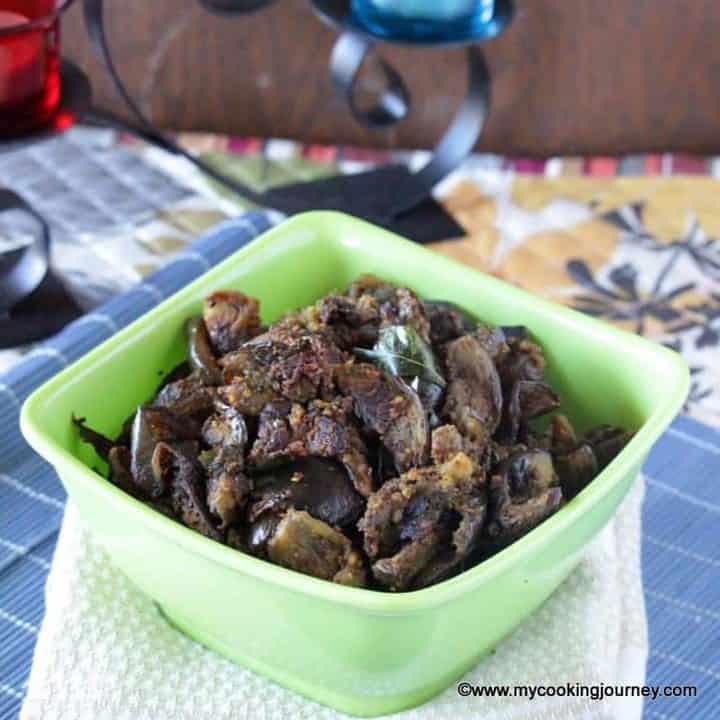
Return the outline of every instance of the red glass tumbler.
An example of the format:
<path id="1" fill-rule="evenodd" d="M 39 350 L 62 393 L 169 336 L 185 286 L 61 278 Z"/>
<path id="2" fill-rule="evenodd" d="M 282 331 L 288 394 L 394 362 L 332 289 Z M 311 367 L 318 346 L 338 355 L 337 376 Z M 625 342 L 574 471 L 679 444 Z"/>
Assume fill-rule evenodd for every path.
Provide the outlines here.
<path id="1" fill-rule="evenodd" d="M 60 130 L 64 121 L 56 116 L 60 99 L 61 82 L 60 67 L 60 15 L 74 0 L 0 0 L 0 136 L 5 137 L 21 136 L 48 125 L 57 124 Z"/>

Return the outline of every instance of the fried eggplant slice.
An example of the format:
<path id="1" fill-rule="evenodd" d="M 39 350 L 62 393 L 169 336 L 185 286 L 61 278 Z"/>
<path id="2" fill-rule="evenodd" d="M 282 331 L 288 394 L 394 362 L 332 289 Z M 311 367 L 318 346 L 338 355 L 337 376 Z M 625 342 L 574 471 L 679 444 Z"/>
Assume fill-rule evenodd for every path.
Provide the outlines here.
<path id="1" fill-rule="evenodd" d="M 292 401 L 303 402 L 318 398 L 331 397 L 333 393 L 333 383 L 334 369 L 345 361 L 346 356 L 329 337 L 322 333 L 302 332 L 270 332 L 256 339 L 250 344 L 257 359 L 265 367 L 272 387 L 282 396 Z"/>
<path id="2" fill-rule="evenodd" d="M 391 298 L 396 286 L 372 274 L 363 274 L 356 279 L 347 289 L 345 294 L 350 298 L 357 299 L 365 295 L 369 295 L 378 302 L 386 301 Z"/>
<path id="3" fill-rule="evenodd" d="M 282 519 L 267 544 L 269 560 L 287 568 L 319 578 L 356 586 L 363 586 L 365 582 L 362 559 L 357 551 L 353 550 L 350 541 L 341 532 L 304 511 L 290 509 Z"/>
<path id="4" fill-rule="evenodd" d="M 241 520 L 243 510 L 246 505 L 252 489 L 252 481 L 243 473 L 240 463 L 231 463 L 214 469 L 209 473 L 207 481 L 207 505 L 210 512 L 221 521 L 220 529 L 224 529 Z"/>
<path id="5" fill-rule="evenodd" d="M 326 329 L 340 348 L 348 350 L 358 346 L 365 347 L 372 345 L 376 341 L 380 322 L 380 311 L 376 300 L 370 295 L 366 294 L 356 298 L 338 295 L 331 295 L 320 299 L 312 309 L 312 318 L 311 322 L 306 321 L 307 326 L 314 330 Z"/>
<path id="6" fill-rule="evenodd" d="M 200 468 L 195 457 L 182 448 L 160 441 L 154 448 L 152 464 L 162 473 L 162 483 L 169 488 L 168 496 L 170 505 L 176 517 L 185 525 L 209 538 L 220 541 L 222 536 L 215 526 L 204 501 Z"/>
<path id="7" fill-rule="evenodd" d="M 558 509 L 562 500 L 562 493 L 550 454 L 541 450 L 530 450 L 512 454 L 500 463 L 490 478 L 488 486 L 488 522 L 486 526 L 487 547 L 495 551 L 509 544 L 535 527 Z"/>
<path id="8" fill-rule="evenodd" d="M 396 286 L 372 275 L 363 275 L 350 285 L 345 294 L 350 298 L 358 301 L 369 298 L 375 302 L 379 312 L 381 328 L 390 326 L 405 325 L 411 326 L 425 342 L 430 342 L 430 323 L 427 317 L 424 304 L 413 291 L 408 288 Z"/>
<path id="9" fill-rule="evenodd" d="M 443 581 L 460 573 L 466 566 L 469 562 L 469 557 L 462 557 L 457 553 L 449 550 L 445 550 L 431 559 L 422 571 L 414 577 L 410 586 L 413 590 L 425 588 Z"/>
<path id="10" fill-rule="evenodd" d="M 474 332 L 476 338 L 495 364 L 497 367 L 501 364 L 510 351 L 504 330 L 500 327 L 490 325 L 483 323 L 478 323 Z"/>
<path id="11" fill-rule="evenodd" d="M 584 439 L 592 448 L 598 463 L 598 471 L 602 470 L 608 465 L 633 437 L 633 433 L 611 425 L 601 425 L 592 429 L 585 434 Z"/>
<path id="12" fill-rule="evenodd" d="M 446 301 L 434 300 L 423 302 L 423 306 L 430 325 L 429 339 L 433 345 L 442 345 L 474 330 L 477 323 L 470 315 L 461 308 L 454 304 Z"/>
<path id="13" fill-rule="evenodd" d="M 248 432 L 244 417 L 235 408 L 216 402 L 216 412 L 207 419 L 202 428 L 202 440 L 212 448 L 202 455 L 207 474 L 207 504 L 210 512 L 221 520 L 221 530 L 240 520 L 253 485 L 244 472 L 244 453 L 248 438 Z"/>
<path id="14" fill-rule="evenodd" d="M 363 534 L 365 552 L 373 562 L 372 571 L 377 581 L 389 590 L 405 590 L 417 575 L 422 572 L 435 555 L 446 549 L 459 558 L 464 558 L 473 551 L 481 533 L 486 511 L 485 483 L 482 471 L 466 454 L 459 452 L 441 465 L 422 468 L 414 468 L 398 478 L 388 481 L 368 499 L 366 511 L 358 526 Z"/>
<path id="15" fill-rule="evenodd" d="M 373 365 L 364 363 L 344 365 L 337 370 L 337 382 L 342 394 L 352 398 L 355 413 L 365 425 L 378 434 L 391 454 L 398 472 L 423 465 L 426 461 L 428 448 L 428 420 L 423 406 L 417 394 L 402 381 L 382 371 Z"/>
<path id="16" fill-rule="evenodd" d="M 110 470 L 109 480 L 124 491 L 136 497 L 141 496 L 132 476 L 131 469 L 132 458 L 130 450 L 126 447 L 122 446 L 113 446 L 108 453 L 108 462 Z"/>
<path id="17" fill-rule="evenodd" d="M 531 381 L 543 381 L 546 361 L 541 347 L 530 339 L 526 329 L 522 327 L 516 328 L 503 328 L 506 338 L 507 350 L 496 360 L 503 387 L 509 389 L 518 381 L 524 380 Z"/>
<path id="18" fill-rule="evenodd" d="M 568 417 L 563 414 L 557 414 L 551 420 L 549 428 L 549 448 L 553 455 L 559 455 L 571 452 L 579 444 L 577 435 L 573 426 Z"/>
<path id="19" fill-rule="evenodd" d="M 261 333 L 261 322 L 259 314 L 259 301 L 240 292 L 221 290 L 211 294 L 205 299 L 203 307 L 203 319 L 211 342 L 218 354 L 225 354 L 237 349 L 245 342 Z"/>
<path id="20" fill-rule="evenodd" d="M 503 400 L 500 379 L 497 371 L 490 357 L 476 338 L 470 335 L 465 335 L 449 343 L 446 347 L 445 359 L 447 370 L 448 384 L 443 412 L 443 416 L 456 426 L 462 435 L 480 451 L 485 447 L 497 429 L 501 418 Z"/>
<path id="21" fill-rule="evenodd" d="M 540 450 L 528 450 L 515 453 L 506 459 L 498 466 L 497 471 L 506 481 L 513 497 L 522 499 L 537 495 L 558 484 L 551 455 L 547 452 Z"/>
<path id="22" fill-rule="evenodd" d="M 395 326 L 411 326 L 425 342 L 430 344 L 430 323 L 426 316 L 423 303 L 413 291 L 407 288 L 394 288 L 388 299 L 379 304 L 380 316 L 380 328 Z"/>
<path id="23" fill-rule="evenodd" d="M 131 434 L 131 470 L 134 481 L 140 490 L 151 499 L 157 499 L 166 492 L 165 476 L 153 466 L 153 453 L 158 442 L 194 441 L 199 435 L 199 427 L 193 420 L 181 419 L 163 407 L 144 406 L 137 409 L 133 423 Z"/>
<path id="24" fill-rule="evenodd" d="M 321 458 L 310 457 L 293 461 L 253 476 L 255 487 L 247 517 L 252 523 L 267 513 L 281 514 L 290 508 L 307 511 L 314 517 L 336 527 L 346 527 L 354 524 L 362 513 L 364 508 L 363 498 L 354 488 L 342 466 L 337 462 Z"/>
<path id="25" fill-rule="evenodd" d="M 267 558 L 267 544 L 274 534 L 283 516 L 283 514 L 265 513 L 253 521 L 248 523 L 247 536 L 247 544 L 251 553 L 259 557 Z"/>
<path id="26" fill-rule="evenodd" d="M 186 332 L 188 339 L 188 354 L 191 367 L 201 378 L 204 383 L 210 385 L 218 385 L 221 379 L 221 373 L 212 349 L 210 339 L 204 321 L 200 316 L 189 320 L 186 324 Z"/>
<path id="27" fill-rule="evenodd" d="M 211 446 L 230 447 L 240 447 L 240 456 L 248 441 L 248 431 L 244 417 L 237 409 L 216 401 L 214 414 L 207 418 L 202 427 L 202 437 L 205 443 Z"/>
<path id="28" fill-rule="evenodd" d="M 233 407 L 245 416 L 257 416 L 268 403 L 282 399 L 281 395 L 273 389 L 266 367 L 257 360 L 251 348 L 246 347 L 225 356 L 219 360 L 222 369 L 225 385 L 217 389 L 218 396 L 222 402 Z"/>
<path id="29" fill-rule="evenodd" d="M 547 383 L 539 381 L 518 380 L 514 383 L 504 403 L 502 426 L 499 433 L 505 441 L 511 444 L 517 442 L 519 430 L 532 419 L 547 413 L 559 407 L 559 397 Z"/>
<path id="30" fill-rule="evenodd" d="M 437 554 L 443 543 L 447 541 L 448 531 L 443 528 L 434 528 L 414 541 L 403 546 L 397 553 L 390 557 L 377 560 L 372 566 L 372 573 L 376 581 L 382 586 L 392 591 L 400 591 L 408 588 L 414 579 L 430 562 Z"/>
<path id="31" fill-rule="evenodd" d="M 318 398 L 330 399 L 333 395 L 334 369 L 345 361 L 346 356 L 328 336 L 296 327 L 275 327 L 219 360 L 227 387 L 219 390 L 221 397 L 247 415 L 257 415 L 267 403 L 282 397 L 297 402 L 305 402 Z"/>
<path id="32" fill-rule="evenodd" d="M 212 412 L 216 395 L 216 389 L 206 385 L 202 375 L 197 370 L 186 377 L 166 384 L 156 396 L 152 403 L 155 407 L 165 408 L 178 416 L 185 416 L 201 422 Z"/>
<path id="33" fill-rule="evenodd" d="M 564 454 L 554 456 L 554 465 L 560 480 L 563 496 L 566 500 L 570 500 L 589 484 L 598 473 L 598 463 L 591 445 L 584 443 Z"/>
<path id="34" fill-rule="evenodd" d="M 75 426 L 81 439 L 86 443 L 92 445 L 98 456 L 107 461 L 111 450 L 115 444 L 111 439 L 96 431 L 86 425 L 86 417 L 78 418 L 72 415 L 70 420 Z"/>
<path id="35" fill-rule="evenodd" d="M 352 418 L 352 400 L 340 397 L 329 402 L 318 400 L 311 401 L 306 408 L 296 403 L 292 404 L 287 401 L 268 403 L 261 414 L 257 437 L 249 455 L 249 461 L 257 466 L 262 466 L 281 458 L 299 458 L 311 456 L 336 459 L 342 463 L 356 489 L 365 497 L 373 491 L 372 470 L 366 458 L 367 450 Z"/>

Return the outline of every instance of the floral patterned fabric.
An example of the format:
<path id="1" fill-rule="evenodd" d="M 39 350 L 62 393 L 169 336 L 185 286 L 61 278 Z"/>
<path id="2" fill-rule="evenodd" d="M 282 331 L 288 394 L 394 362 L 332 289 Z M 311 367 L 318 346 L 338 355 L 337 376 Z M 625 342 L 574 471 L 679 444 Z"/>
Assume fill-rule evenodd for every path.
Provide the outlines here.
<path id="1" fill-rule="evenodd" d="M 473 182 L 465 178 L 445 194 L 444 202 L 468 231 L 468 238 L 440 244 L 439 250 L 539 294 L 662 343 L 684 354 L 690 366 L 693 380 L 685 410 L 708 423 L 720 424 L 720 400 L 716 392 L 720 371 L 720 216 L 714 202 L 717 181 L 707 178 L 559 178 L 516 176 L 500 187 L 492 178 L 480 176 Z"/>

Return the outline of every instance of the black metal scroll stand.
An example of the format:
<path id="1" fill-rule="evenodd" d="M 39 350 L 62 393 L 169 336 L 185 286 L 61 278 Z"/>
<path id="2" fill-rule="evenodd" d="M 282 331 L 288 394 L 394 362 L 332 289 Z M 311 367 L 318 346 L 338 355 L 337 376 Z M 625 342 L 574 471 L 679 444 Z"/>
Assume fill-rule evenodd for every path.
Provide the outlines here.
<path id="1" fill-rule="evenodd" d="M 12 211 L 27 214 L 36 226 L 37 231 L 30 243 L 12 251 L 0 254 L 0 350 L 36 341 L 55 333 L 82 313 L 77 305 L 50 268 L 50 230 L 44 218 L 22 198 L 11 190 L 0 187 L 0 212 Z M 35 132 L 18 137 L 7 137 L 0 139 L 0 153 L 18 150 L 28 144 L 50 139 L 60 133 L 86 112 L 90 105 L 91 91 L 88 79 L 78 68 L 68 61 L 63 61 L 61 69 L 62 93 L 58 110 L 50 123 Z"/>
<path id="2" fill-rule="evenodd" d="M 80 310 L 59 281 L 49 270 L 50 230 L 44 218 L 40 215 L 18 195 L 12 191 L 0 188 L 0 212 L 11 211 L 27 215 L 36 229 L 29 243 L 0 255 L 0 349 L 13 347 L 38 340 L 56 332 L 80 314 Z"/>
<path id="3" fill-rule="evenodd" d="M 116 88 L 136 120 L 131 124 L 106 112 L 90 108 L 91 89 L 86 76 L 70 63 L 63 62 L 61 108 L 51 125 L 28 137 L 0 140 L 0 153 L 55 135 L 79 117 L 122 128 L 177 155 L 183 156 L 211 177 L 251 202 L 290 214 L 315 209 L 340 210 L 368 220 L 423 243 L 463 235 L 463 230 L 432 197 L 433 187 L 457 167 L 472 150 L 484 128 L 490 101 L 490 76 L 479 43 L 500 33 L 513 17 L 513 0 L 495 0 L 494 15 L 478 33 L 471 33 L 450 43 L 420 42 L 417 46 L 450 45 L 467 48 L 468 84 L 466 95 L 446 132 L 435 147 L 429 162 L 416 173 L 401 165 L 389 165 L 358 174 L 338 176 L 308 183 L 281 186 L 261 193 L 221 173 L 174 142 L 155 127 L 129 93 L 115 68 L 105 33 L 103 0 L 83 0 L 88 33 Z M 49 270 L 49 248 L 47 224 L 16 195 L 9 202 L 42 220 L 44 241 L 0 257 L 0 348 L 35 340 L 56 331 L 79 311 Z M 349 0 L 309 0 L 320 18 L 341 31 L 332 53 L 330 67 L 333 84 L 346 101 L 354 118 L 369 127 L 384 128 L 401 121 L 408 114 L 412 98 L 399 73 L 382 59 L 379 63 L 387 82 L 374 107 L 363 111 L 356 101 L 356 84 L 363 61 L 379 42 L 413 43 L 400 38 L 380 37 L 360 24 L 352 13 Z M 254 12 L 270 4 L 274 0 L 198 0 L 209 11 L 226 15 Z"/>
<path id="4" fill-rule="evenodd" d="M 467 93 L 447 131 L 436 146 L 431 159 L 419 172 L 413 173 L 403 165 L 390 165 L 359 174 L 339 176 L 312 182 L 279 187 L 260 193 L 224 175 L 180 147 L 156 128 L 127 91 L 114 65 L 105 34 L 103 0 L 84 0 L 85 17 L 89 34 L 119 93 L 137 121 L 134 126 L 105 113 L 95 112 L 98 120 L 118 125 L 175 154 L 182 155 L 210 176 L 252 202 L 290 214 L 315 209 L 342 210 L 393 230 L 422 243 L 462 235 L 463 231 L 432 197 L 432 188 L 460 164 L 472 150 L 483 129 L 489 108 L 490 78 L 481 50 L 474 44 L 498 34 L 510 21 L 513 9 L 512 0 L 496 0 L 495 15 L 481 36 L 466 37 L 452 44 L 466 46 L 469 76 Z M 388 41 L 373 35 L 354 20 L 349 0 L 311 0 L 311 4 L 320 17 L 340 30 L 341 34 L 333 50 L 331 61 L 331 73 L 334 85 L 345 98 L 353 115 L 357 120 L 370 127 L 386 127 L 402 120 L 410 108 L 410 95 L 399 74 L 386 62 L 381 62 L 387 85 L 375 107 L 364 113 L 355 102 L 356 79 L 364 60 L 378 42 Z M 268 4 L 268 0 L 198 0 L 210 11 L 226 14 L 240 14 L 257 10 Z"/>

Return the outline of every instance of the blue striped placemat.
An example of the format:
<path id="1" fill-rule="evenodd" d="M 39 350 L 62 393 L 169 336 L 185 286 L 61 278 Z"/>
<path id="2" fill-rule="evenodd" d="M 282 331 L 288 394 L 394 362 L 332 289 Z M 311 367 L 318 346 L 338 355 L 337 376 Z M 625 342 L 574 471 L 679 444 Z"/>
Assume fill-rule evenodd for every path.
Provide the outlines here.
<path id="1" fill-rule="evenodd" d="M 65 494 L 54 472 L 30 450 L 20 435 L 18 420 L 20 405 L 30 392 L 56 372 L 269 227 L 269 218 L 264 213 L 251 213 L 218 227 L 141 285 L 116 298 L 73 324 L 0 378 L 0 606 L 0 720 L 15 718 L 22 703 L 36 639 L 44 610 L 43 590 L 62 517 Z M 685 417 L 679 417 L 655 447 L 645 467 L 648 484 L 643 512 L 643 574 L 650 632 L 649 685 L 697 685 L 698 698 L 665 698 L 645 703 L 646 718 L 720 718 L 720 561 L 717 538 L 720 515 L 720 432 Z"/>

